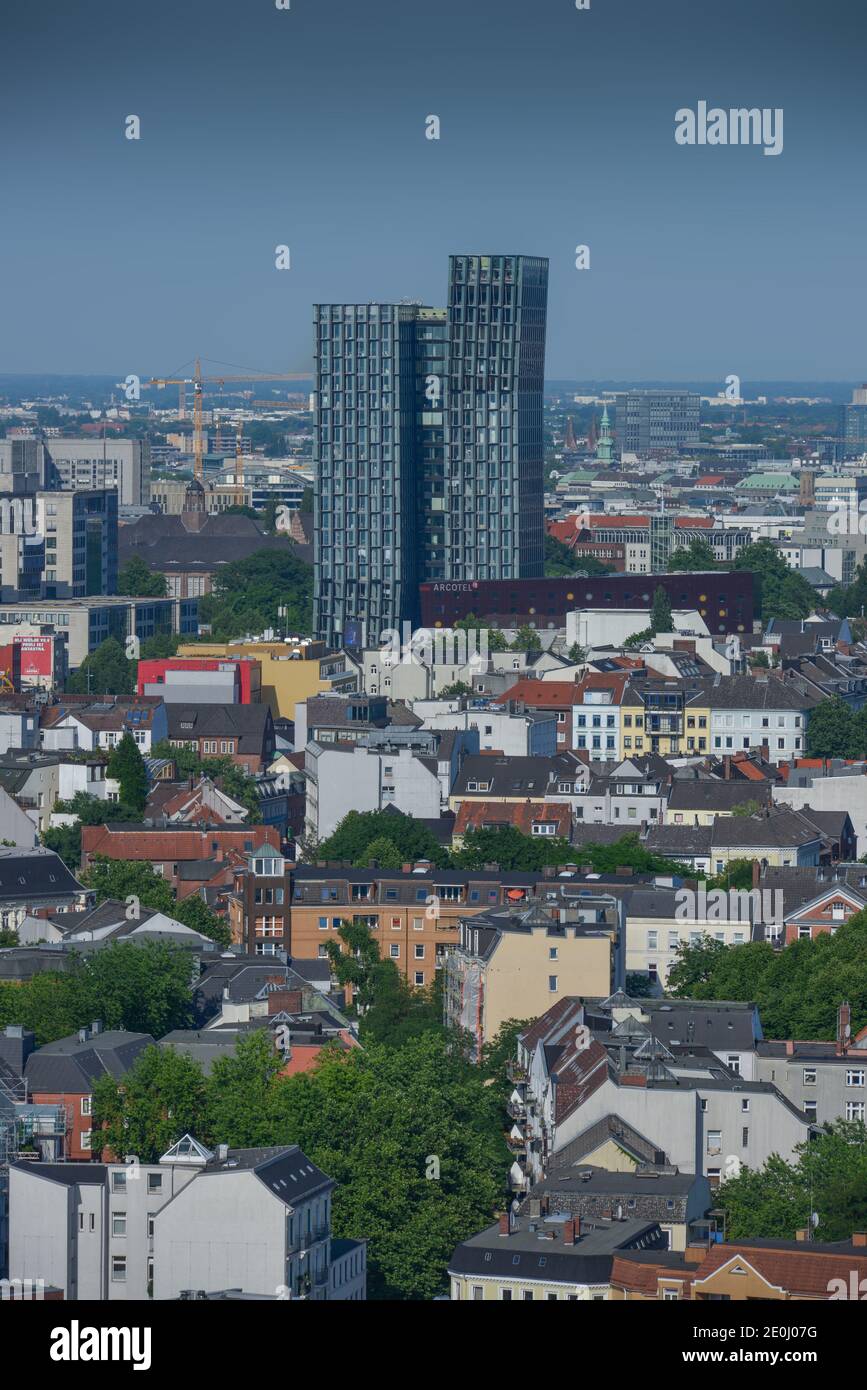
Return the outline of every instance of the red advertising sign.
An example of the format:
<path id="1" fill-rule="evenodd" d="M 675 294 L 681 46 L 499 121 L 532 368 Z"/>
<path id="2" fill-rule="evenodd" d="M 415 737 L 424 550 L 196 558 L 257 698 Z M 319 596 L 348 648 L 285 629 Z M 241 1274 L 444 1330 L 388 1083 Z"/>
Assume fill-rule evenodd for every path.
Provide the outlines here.
<path id="1" fill-rule="evenodd" d="M 21 660 L 20 673 L 22 679 L 52 678 L 53 672 L 53 648 L 54 638 L 50 636 L 37 636 L 16 636 L 13 640 L 20 649 Z"/>

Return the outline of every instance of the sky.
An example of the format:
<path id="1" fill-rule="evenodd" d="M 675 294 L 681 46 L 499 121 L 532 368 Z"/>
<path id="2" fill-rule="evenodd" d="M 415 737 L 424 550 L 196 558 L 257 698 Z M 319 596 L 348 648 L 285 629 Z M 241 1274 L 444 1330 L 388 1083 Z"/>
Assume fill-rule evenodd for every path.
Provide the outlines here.
<path id="1" fill-rule="evenodd" d="M 158 0 L 127 6 L 113 0 L 40 0 L 39 4 L 6 6 L 0 19 L 0 177 L 2 216 L 0 371 L 169 375 L 199 356 L 250 370 L 300 372 L 310 369 L 313 302 L 416 299 L 443 305 L 450 252 L 522 252 L 550 257 L 547 378 L 584 380 L 773 379 L 796 381 L 867 379 L 865 248 L 867 95 L 863 80 L 867 5 L 853 0 L 594 0 L 580 12 L 572 0 L 291 0 L 287 11 L 270 0 Z M 783 108 L 783 151 L 770 157 L 758 146 L 677 144 L 674 113 L 702 102 L 711 107 Z M 575 269 L 577 245 L 590 246 L 590 269 Z M 140 117 L 140 140 L 125 139 L 127 116 Z M 291 268 L 275 268 L 275 247 L 289 246 Z M 424 138 L 429 115 L 440 117 L 440 140 Z"/>

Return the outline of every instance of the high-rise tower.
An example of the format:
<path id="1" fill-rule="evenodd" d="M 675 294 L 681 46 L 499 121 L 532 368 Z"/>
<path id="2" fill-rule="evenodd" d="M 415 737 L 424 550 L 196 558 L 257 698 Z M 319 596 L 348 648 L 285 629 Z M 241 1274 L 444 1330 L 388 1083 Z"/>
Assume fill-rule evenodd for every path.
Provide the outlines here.
<path id="1" fill-rule="evenodd" d="M 314 627 L 318 635 L 333 645 L 375 645 L 387 629 L 418 621 L 419 582 L 534 577 L 543 573 L 543 387 L 548 261 L 530 256 L 452 256 L 447 311 L 414 304 L 317 305 L 314 309 L 316 395 L 314 461 L 316 470 Z"/>

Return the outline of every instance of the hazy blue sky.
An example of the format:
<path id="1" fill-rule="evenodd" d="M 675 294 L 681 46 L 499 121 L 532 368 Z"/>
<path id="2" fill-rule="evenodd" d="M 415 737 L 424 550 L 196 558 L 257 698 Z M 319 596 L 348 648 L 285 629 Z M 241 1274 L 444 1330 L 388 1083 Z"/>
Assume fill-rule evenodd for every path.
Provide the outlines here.
<path id="1" fill-rule="evenodd" d="M 861 0 L 593 0 L 585 13 L 570 0 L 293 0 L 285 13 L 268 0 L 156 0 L 131 5 L 107 0 L 44 0 L 5 8 L 0 24 L 0 171 L 3 187 L 0 371 L 168 373 L 197 354 L 252 368 L 293 371 L 310 367 L 311 305 L 315 300 L 418 298 L 443 303 L 449 252 L 523 250 L 551 260 L 547 373 L 549 377 L 867 378 L 865 275 L 867 93 L 863 78 L 867 9 Z M 703 100 L 714 106 L 783 107 L 785 149 L 776 158 L 755 147 L 680 147 L 674 141 L 675 110 Z M 441 140 L 424 139 L 424 120 L 432 112 L 442 119 Z M 277 243 L 291 246 L 292 270 L 273 268 Z M 573 269 L 577 243 L 591 246 L 591 270 Z M 123 138 L 127 114 L 142 118 L 141 141 Z"/>

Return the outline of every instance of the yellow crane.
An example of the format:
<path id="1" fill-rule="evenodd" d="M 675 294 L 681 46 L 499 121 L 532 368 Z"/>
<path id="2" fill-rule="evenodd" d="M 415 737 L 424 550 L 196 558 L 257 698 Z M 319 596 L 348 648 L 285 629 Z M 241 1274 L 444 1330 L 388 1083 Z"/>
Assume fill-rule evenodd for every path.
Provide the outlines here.
<path id="1" fill-rule="evenodd" d="M 194 476 L 201 483 L 203 476 L 203 385 L 214 384 L 222 387 L 226 382 L 282 381 L 311 380 L 311 373 L 279 374 L 255 374 L 202 376 L 200 359 L 196 357 L 193 376 L 189 378 L 175 378 L 169 377 L 153 378 L 142 384 L 162 389 L 169 385 L 178 385 L 183 393 L 185 411 L 185 393 L 187 385 L 192 385 L 194 390 L 193 433 Z"/>

